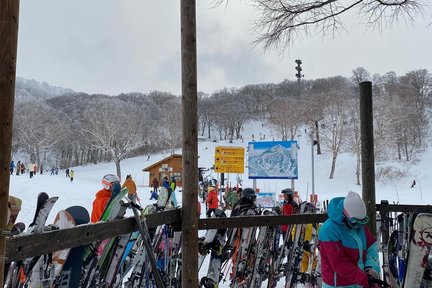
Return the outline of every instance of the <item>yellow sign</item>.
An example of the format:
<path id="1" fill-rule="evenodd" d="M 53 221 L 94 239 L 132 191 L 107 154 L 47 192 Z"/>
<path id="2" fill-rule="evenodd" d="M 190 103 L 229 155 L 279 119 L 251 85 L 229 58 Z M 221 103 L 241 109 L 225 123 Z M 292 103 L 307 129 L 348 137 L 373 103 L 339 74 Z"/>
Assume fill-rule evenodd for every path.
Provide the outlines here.
<path id="1" fill-rule="evenodd" d="M 244 157 L 245 149 L 242 147 L 229 147 L 217 146 L 215 149 L 215 172 L 220 173 L 244 173 Z"/>

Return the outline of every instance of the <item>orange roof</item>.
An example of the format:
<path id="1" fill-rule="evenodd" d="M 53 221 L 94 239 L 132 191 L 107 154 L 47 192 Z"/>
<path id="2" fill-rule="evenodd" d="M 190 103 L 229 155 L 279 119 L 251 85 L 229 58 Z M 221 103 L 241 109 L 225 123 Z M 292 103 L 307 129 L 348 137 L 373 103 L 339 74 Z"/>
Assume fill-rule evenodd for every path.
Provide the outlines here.
<path id="1" fill-rule="evenodd" d="M 182 158 L 182 155 L 180 154 L 173 154 L 169 156 L 149 166 L 143 169 L 142 170 L 142 171 L 147 172 L 152 168 L 156 166 L 158 166 L 163 163 L 172 158 Z"/>

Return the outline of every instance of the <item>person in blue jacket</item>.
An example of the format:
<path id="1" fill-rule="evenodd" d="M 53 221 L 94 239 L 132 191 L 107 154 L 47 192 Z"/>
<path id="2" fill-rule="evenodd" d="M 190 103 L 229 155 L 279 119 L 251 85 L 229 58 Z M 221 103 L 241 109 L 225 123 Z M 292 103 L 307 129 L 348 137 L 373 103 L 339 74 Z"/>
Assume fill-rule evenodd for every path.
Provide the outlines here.
<path id="1" fill-rule="evenodd" d="M 353 288 L 381 287 L 373 281 L 379 279 L 380 271 L 380 267 L 378 255 L 378 244 L 376 238 L 365 225 L 368 221 L 367 213 L 365 204 L 358 193 L 354 192 L 349 192 L 346 197 L 338 197 L 331 200 L 328 207 L 328 218 L 321 227 L 318 236 L 321 261 L 321 274 L 324 288 L 334 287 Z"/>

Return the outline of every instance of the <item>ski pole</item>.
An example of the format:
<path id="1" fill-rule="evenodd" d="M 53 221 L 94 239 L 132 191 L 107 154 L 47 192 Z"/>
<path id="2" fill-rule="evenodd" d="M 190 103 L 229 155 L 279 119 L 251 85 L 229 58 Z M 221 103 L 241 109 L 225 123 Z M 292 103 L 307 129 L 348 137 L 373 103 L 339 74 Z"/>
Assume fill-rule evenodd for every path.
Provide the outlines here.
<path id="1" fill-rule="evenodd" d="M 146 253 L 151 265 L 152 270 L 154 278 L 155 278 L 156 286 L 159 288 L 165 288 L 165 285 L 157 267 L 155 258 L 154 257 L 153 252 L 150 246 L 150 239 L 148 230 L 145 217 L 141 222 L 141 220 L 138 212 L 138 208 L 136 203 L 134 203 L 133 198 L 130 203 L 130 207 L 131 207 L 133 212 L 139 229 L 143 239 L 143 243 L 147 253 Z"/>

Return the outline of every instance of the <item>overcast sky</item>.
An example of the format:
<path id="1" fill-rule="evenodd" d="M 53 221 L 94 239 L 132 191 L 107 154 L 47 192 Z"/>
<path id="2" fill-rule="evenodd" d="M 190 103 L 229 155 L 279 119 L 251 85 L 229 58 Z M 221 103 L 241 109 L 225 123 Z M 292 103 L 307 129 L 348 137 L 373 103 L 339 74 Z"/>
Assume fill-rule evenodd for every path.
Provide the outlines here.
<path id="1" fill-rule="evenodd" d="M 52 85 L 70 88 L 76 91 L 114 95 L 131 92 L 167 91 L 179 95 L 181 91 L 180 40 L 180 0 L 22 0 L 20 6 L 20 17 L 17 71 L 17 76 L 46 82 Z M 370 72 L 382 74 L 393 70 L 400 76 L 411 70 L 425 68 L 432 72 L 432 27 L 427 27 L 432 21 L 432 11 L 426 11 L 423 18 L 419 17 L 415 25 L 407 25 L 403 22 L 391 29 L 385 29 L 382 33 L 369 31 L 359 23 L 359 19 L 349 16 L 347 31 L 334 38 L 306 37 L 296 42 L 282 55 L 277 51 L 264 51 L 262 46 L 254 47 L 250 43 L 256 38 L 252 31 L 254 11 L 245 0 L 230 0 L 228 5 L 214 8 L 211 0 L 197 0 L 197 13 L 198 90 L 208 93 L 224 88 L 241 87 L 248 84 L 267 83 L 278 83 L 286 79 L 295 80 L 294 59 L 303 60 L 303 72 L 307 80 L 338 75 L 350 76 L 353 69 L 362 66 Z"/>

